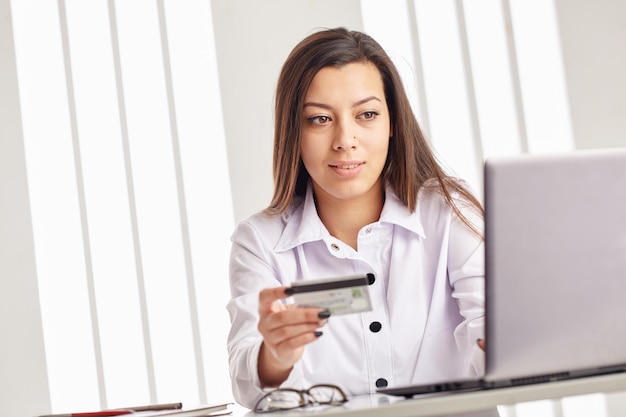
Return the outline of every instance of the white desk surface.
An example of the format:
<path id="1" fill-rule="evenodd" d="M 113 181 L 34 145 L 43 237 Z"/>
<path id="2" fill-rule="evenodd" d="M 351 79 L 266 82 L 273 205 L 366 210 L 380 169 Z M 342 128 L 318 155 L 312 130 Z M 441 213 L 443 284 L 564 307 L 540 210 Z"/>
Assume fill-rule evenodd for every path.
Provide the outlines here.
<path id="1" fill-rule="evenodd" d="M 494 409 L 500 405 L 511 405 L 523 402 L 552 399 L 595 393 L 626 392 L 626 373 L 615 374 L 564 381 L 478 391 L 470 391 L 454 393 L 421 395 L 408 399 L 383 395 L 362 396 L 351 398 L 344 406 L 319 409 L 310 408 L 272 413 L 256 414 L 236 405 L 232 416 L 237 417 L 286 417 L 306 415 L 316 415 L 346 417 L 381 417 L 385 416 L 404 417 L 446 416 L 461 415 L 474 411 Z"/>

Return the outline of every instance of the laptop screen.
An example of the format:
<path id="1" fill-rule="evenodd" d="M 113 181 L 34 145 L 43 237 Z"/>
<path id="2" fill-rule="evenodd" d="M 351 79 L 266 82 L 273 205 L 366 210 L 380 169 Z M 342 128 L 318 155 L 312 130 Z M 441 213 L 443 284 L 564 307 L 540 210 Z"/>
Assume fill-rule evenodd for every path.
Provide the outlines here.
<path id="1" fill-rule="evenodd" d="M 486 380 L 531 377 L 535 375 L 586 370 L 626 363 L 626 187 L 626 149 L 606 149 L 577 151 L 563 154 L 521 156 L 488 160 L 485 165 L 487 348 Z"/>

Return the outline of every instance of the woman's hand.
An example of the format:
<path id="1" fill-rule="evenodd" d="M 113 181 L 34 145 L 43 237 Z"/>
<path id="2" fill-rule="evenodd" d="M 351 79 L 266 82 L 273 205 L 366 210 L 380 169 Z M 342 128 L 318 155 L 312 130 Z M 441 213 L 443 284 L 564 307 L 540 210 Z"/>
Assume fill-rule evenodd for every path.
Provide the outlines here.
<path id="1" fill-rule="evenodd" d="M 286 298 L 285 290 L 289 287 L 277 287 L 262 290 L 259 295 L 259 318 L 258 329 L 263 337 L 263 342 L 259 353 L 258 368 L 260 381 L 263 386 L 279 386 L 288 376 L 294 364 L 301 358 L 304 351 L 304 346 L 320 337 L 323 332 L 316 330 L 325 324 L 329 315 L 326 311 L 318 308 L 304 308 L 282 303 L 281 299 Z"/>

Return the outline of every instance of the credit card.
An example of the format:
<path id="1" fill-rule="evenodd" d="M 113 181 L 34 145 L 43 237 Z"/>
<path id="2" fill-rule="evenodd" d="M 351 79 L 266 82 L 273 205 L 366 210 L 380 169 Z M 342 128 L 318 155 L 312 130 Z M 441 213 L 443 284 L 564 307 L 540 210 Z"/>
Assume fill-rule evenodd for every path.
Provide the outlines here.
<path id="1" fill-rule="evenodd" d="M 299 306 L 318 307 L 329 311 L 333 315 L 337 315 L 364 312 L 372 309 L 368 286 L 370 281 L 374 279 L 374 274 L 361 274 L 357 275 L 335 278 L 297 281 L 292 283 L 293 297 L 295 304 Z"/>

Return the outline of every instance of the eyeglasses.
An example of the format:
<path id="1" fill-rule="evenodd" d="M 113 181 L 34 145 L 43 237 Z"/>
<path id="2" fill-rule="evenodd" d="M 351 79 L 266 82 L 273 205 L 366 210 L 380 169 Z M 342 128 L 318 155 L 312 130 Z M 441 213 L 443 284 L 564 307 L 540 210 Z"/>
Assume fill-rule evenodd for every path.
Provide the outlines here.
<path id="1" fill-rule="evenodd" d="M 254 408 L 254 413 L 260 413 L 292 409 L 309 406 L 318 405 L 327 405 L 338 406 L 348 401 L 345 394 L 338 386 L 321 384 L 315 385 L 306 390 L 299 390 L 287 388 L 277 389 L 269 392 L 259 399 Z"/>

